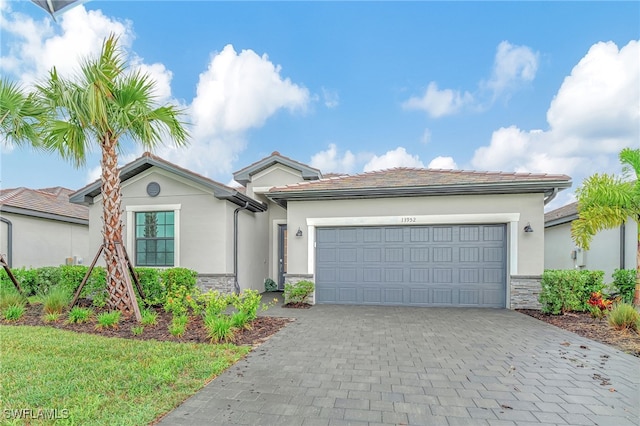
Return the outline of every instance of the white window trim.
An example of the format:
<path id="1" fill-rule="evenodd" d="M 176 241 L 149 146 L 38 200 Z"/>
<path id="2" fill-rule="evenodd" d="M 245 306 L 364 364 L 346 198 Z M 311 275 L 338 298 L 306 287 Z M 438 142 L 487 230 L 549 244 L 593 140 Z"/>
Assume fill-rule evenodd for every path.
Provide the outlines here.
<path id="1" fill-rule="evenodd" d="M 127 251 L 132 254 L 134 263 L 135 265 L 137 261 L 135 258 L 135 226 L 134 213 L 139 212 L 170 211 L 174 211 L 174 263 L 173 267 L 180 267 L 180 216 L 181 204 L 167 204 L 165 205 L 148 205 L 126 206 L 126 218 L 127 222 L 126 231 L 126 243 Z"/>

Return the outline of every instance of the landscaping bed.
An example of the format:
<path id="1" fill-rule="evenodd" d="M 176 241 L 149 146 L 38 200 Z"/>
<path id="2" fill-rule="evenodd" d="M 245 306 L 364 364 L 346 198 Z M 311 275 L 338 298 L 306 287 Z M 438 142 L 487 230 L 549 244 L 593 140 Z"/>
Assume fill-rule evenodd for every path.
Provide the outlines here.
<path id="1" fill-rule="evenodd" d="M 557 315 L 546 314 L 538 310 L 532 310 L 522 309 L 517 311 L 558 327 L 575 333 L 582 336 L 616 348 L 624 352 L 640 357 L 640 334 L 636 331 L 627 329 L 625 330 L 617 330 L 609 325 L 606 318 L 600 319 L 593 318 L 590 313 L 582 312 L 573 312 Z"/>
<path id="2" fill-rule="evenodd" d="M 107 337 L 117 337 L 130 339 L 166 341 L 189 343 L 209 343 L 210 341 L 201 315 L 191 315 L 184 334 L 180 337 L 172 335 L 168 330 L 172 320 L 172 314 L 161 309 L 153 309 L 157 314 L 157 324 L 144 326 L 142 333 L 135 335 L 132 329 L 141 325 L 133 318 L 121 318 L 116 328 L 105 328 L 97 329 L 95 317 L 87 323 L 71 324 L 66 321 L 66 315 L 62 315 L 58 321 L 52 322 L 45 322 L 43 318 L 42 304 L 32 304 L 26 306 L 25 314 L 17 321 L 8 321 L 3 319 L 0 323 L 4 325 L 14 325 L 43 326 L 83 333 L 95 334 Z M 269 337 L 274 334 L 293 319 L 287 318 L 260 316 L 251 322 L 250 327 L 235 331 L 234 337 L 227 342 L 239 345 L 256 346 L 263 342 Z M 101 313 L 100 309 L 93 308 L 95 314 Z"/>

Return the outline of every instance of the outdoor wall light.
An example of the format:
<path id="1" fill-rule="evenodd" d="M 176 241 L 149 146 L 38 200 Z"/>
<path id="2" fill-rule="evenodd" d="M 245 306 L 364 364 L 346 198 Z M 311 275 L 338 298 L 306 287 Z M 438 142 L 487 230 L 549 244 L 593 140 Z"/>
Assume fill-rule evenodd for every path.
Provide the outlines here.
<path id="1" fill-rule="evenodd" d="M 303 233 L 300 227 L 299 227 L 295 235 L 297 236 L 295 237 L 300 237 L 304 234 Z"/>
<path id="2" fill-rule="evenodd" d="M 524 227 L 524 232 L 529 233 L 535 232 L 534 231 L 532 227 L 531 227 L 530 223 L 526 223 L 528 224 Z"/>

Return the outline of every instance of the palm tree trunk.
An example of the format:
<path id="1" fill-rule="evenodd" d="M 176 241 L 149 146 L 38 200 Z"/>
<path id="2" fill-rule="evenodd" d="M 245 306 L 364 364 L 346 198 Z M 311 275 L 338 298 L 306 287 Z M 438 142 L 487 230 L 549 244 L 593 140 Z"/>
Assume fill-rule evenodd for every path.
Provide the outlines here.
<path id="1" fill-rule="evenodd" d="M 102 160 L 101 193 L 103 200 L 103 218 L 104 258 L 106 263 L 108 300 L 107 305 L 110 310 L 120 310 L 124 315 L 128 316 L 134 313 L 133 303 L 136 303 L 134 294 L 130 294 L 127 288 L 125 275 L 128 271 L 125 264 L 126 260 L 119 257 L 115 244 L 122 244 L 121 198 L 119 169 L 117 165 L 118 159 L 116 150 L 117 140 L 112 140 L 108 134 L 102 142 Z"/>

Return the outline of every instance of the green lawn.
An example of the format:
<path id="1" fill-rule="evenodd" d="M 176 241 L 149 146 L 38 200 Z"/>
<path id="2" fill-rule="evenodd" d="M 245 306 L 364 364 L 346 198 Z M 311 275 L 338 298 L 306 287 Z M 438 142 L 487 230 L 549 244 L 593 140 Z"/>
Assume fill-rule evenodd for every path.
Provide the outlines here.
<path id="1" fill-rule="evenodd" d="M 247 353 L 250 348 L 228 345 L 192 344 L 119 339 L 76 333 L 44 327 L 16 326 L 0 326 L 0 424 L 64 424 L 101 425 L 109 424 L 128 425 L 145 425 L 173 408 Z M 58 418 L 45 421 L 46 416 Z"/>

